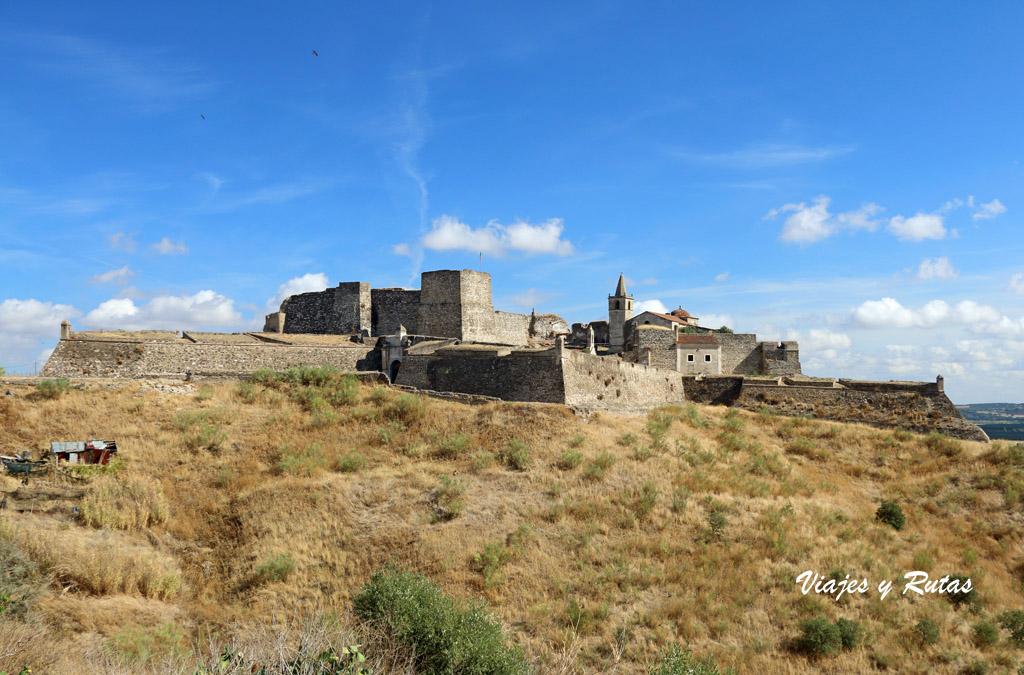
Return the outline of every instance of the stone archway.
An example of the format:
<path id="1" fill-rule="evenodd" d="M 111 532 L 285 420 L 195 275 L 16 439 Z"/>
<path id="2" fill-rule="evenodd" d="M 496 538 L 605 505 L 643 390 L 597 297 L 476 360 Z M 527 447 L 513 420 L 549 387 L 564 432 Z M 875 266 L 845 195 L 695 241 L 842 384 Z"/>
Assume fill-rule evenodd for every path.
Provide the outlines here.
<path id="1" fill-rule="evenodd" d="M 388 373 L 391 383 L 395 383 L 399 372 L 400 366 L 401 361 L 396 359 L 389 365 Z"/>

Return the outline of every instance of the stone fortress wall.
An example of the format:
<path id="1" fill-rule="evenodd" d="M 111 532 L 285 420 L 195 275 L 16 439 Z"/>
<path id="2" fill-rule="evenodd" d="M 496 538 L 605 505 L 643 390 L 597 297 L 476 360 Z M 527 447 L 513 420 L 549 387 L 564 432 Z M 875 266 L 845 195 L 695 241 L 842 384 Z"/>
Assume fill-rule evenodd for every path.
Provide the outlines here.
<path id="1" fill-rule="evenodd" d="M 421 273 L 421 289 L 412 290 L 393 288 L 373 289 L 366 282 L 347 282 L 323 291 L 293 295 L 283 301 L 279 311 L 267 316 L 264 331 L 288 334 L 362 334 L 368 336 L 396 335 L 402 325 L 408 334 L 455 338 L 463 341 L 524 346 L 534 339 L 553 339 L 557 333 L 569 333 L 568 325 L 557 315 L 526 315 L 495 311 L 492 302 L 490 274 L 471 270 L 438 270 Z"/>

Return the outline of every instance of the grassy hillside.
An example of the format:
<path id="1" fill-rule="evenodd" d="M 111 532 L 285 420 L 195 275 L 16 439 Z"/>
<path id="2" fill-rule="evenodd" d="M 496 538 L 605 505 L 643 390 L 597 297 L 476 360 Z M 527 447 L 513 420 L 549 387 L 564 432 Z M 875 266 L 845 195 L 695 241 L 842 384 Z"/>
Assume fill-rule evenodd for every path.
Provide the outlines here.
<path id="1" fill-rule="evenodd" d="M 288 381 L 264 373 L 260 381 L 157 388 L 143 383 L 92 383 L 60 395 L 7 379 L 14 396 L 0 398 L 1 453 L 46 447 L 50 440 L 117 439 L 125 465 L 111 474 L 91 476 L 76 515 L 0 512 L 0 596 L 0 671 L 69 672 L 193 672 L 228 646 L 267 660 L 292 654 L 303 638 L 308 649 L 359 642 L 379 672 L 410 672 L 408 647 L 397 636 L 361 622 L 353 602 L 376 571 L 386 568 L 419 572 L 458 601 L 480 598 L 538 672 L 648 672 L 675 644 L 743 673 L 982 671 L 1018 672 L 1024 653 L 1013 641 L 1013 610 L 1024 610 L 1024 559 L 1021 552 L 1024 446 L 988 445 L 716 407 L 666 407 L 642 419 L 597 415 L 583 420 L 557 404 L 489 404 L 474 406 L 414 396 L 315 373 Z M 977 590 L 971 597 L 901 595 L 906 571 L 969 576 Z M 807 569 L 828 577 L 870 580 L 871 590 L 836 600 L 826 594 L 802 594 L 796 578 Z M 862 634 L 835 654 L 813 655 L 834 645 L 830 625 L 845 618 L 844 635 Z M 899 530 L 875 518 L 881 503 L 895 501 L 906 520 Z M 875 587 L 887 578 L 896 584 L 884 601 Z"/>

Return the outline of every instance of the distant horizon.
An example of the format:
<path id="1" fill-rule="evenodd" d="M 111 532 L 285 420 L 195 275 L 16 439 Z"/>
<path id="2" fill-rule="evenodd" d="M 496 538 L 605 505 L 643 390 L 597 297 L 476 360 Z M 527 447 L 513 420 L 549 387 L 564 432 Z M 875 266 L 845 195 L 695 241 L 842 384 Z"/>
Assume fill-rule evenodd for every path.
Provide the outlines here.
<path id="1" fill-rule="evenodd" d="M 0 115 L 6 150 L 0 163 L 0 365 L 12 373 L 43 365 L 66 318 L 78 327 L 251 330 L 288 295 L 359 279 L 377 287 L 414 287 L 423 269 L 481 269 L 492 274 L 494 306 L 504 311 L 557 313 L 571 323 L 606 317 L 606 298 L 623 272 L 639 311 L 685 308 L 705 325 L 799 342 L 804 373 L 815 376 L 927 381 L 942 373 L 951 401 L 1024 400 L 1024 170 L 1020 116 L 1024 62 L 1016 57 L 1024 6 L 1011 2 L 972 7 L 944 1 L 927 6 L 773 4 L 769 6 L 527 3 L 505 8 L 460 2 L 432 8 L 410 3 L 270 9 L 240 3 L 92 6 L 61 2 L 9 6 L 0 25 L 0 53 L 7 77 Z"/>

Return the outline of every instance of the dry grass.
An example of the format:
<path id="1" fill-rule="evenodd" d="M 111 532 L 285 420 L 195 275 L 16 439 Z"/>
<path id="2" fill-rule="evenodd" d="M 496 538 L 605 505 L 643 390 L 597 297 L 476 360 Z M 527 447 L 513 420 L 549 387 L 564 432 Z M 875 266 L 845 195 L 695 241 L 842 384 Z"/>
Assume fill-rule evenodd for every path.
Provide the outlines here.
<path id="1" fill-rule="evenodd" d="M 677 641 L 747 673 L 858 672 L 885 665 L 897 672 L 955 671 L 977 659 L 1015 670 L 1022 657 L 1003 640 L 981 651 L 972 640 L 973 624 L 1024 604 L 1024 559 L 1020 552 L 1024 474 L 1019 450 L 857 426 L 707 407 L 673 407 L 639 419 L 596 414 L 586 422 L 560 406 L 537 404 L 461 405 L 359 386 L 353 396 L 331 396 L 299 386 L 225 383 L 206 384 L 201 397 L 164 395 L 129 384 L 74 390 L 57 400 L 0 399 L 0 421 L 12 447 L 42 447 L 52 439 L 116 438 L 128 467 L 92 489 L 95 529 L 59 519 L 6 515 L 0 529 L 49 572 L 53 597 L 40 610 L 53 617 L 74 601 L 78 640 L 89 645 L 89 607 L 121 594 L 164 599 L 175 613 L 147 625 L 173 621 L 194 641 L 202 634 L 241 635 L 275 617 L 294 621 L 318 607 L 344 613 L 368 576 L 389 561 L 426 574 L 456 596 L 482 596 L 542 672 L 644 672 L 666 645 Z M 800 593 L 794 578 L 804 570 L 883 581 L 925 567 L 934 575 L 969 573 L 985 603 L 976 616 L 939 598 L 871 592 L 842 599 Z M 861 647 L 817 663 L 791 650 L 801 620 L 816 615 L 861 621 L 867 631 Z M 460 511 L 452 518 L 438 518 L 439 485 L 463 484 Z M 899 502 L 908 522 L 900 532 L 875 521 L 874 513 L 883 499 Z M 295 569 L 282 580 L 261 580 L 260 566 L 286 552 Z M 939 644 L 919 646 L 912 628 L 926 615 L 941 627 Z M 217 424 L 217 443 L 205 443 L 195 432 L 205 424 Z M 159 579 L 178 573 L 176 594 L 161 590 Z M 166 504 L 166 518 L 151 515 L 161 491 Z M 528 448 L 528 462 L 511 459 L 510 449 Z M 119 626 L 107 608 L 107 626 Z M 133 621 L 125 611 L 120 628 Z"/>

